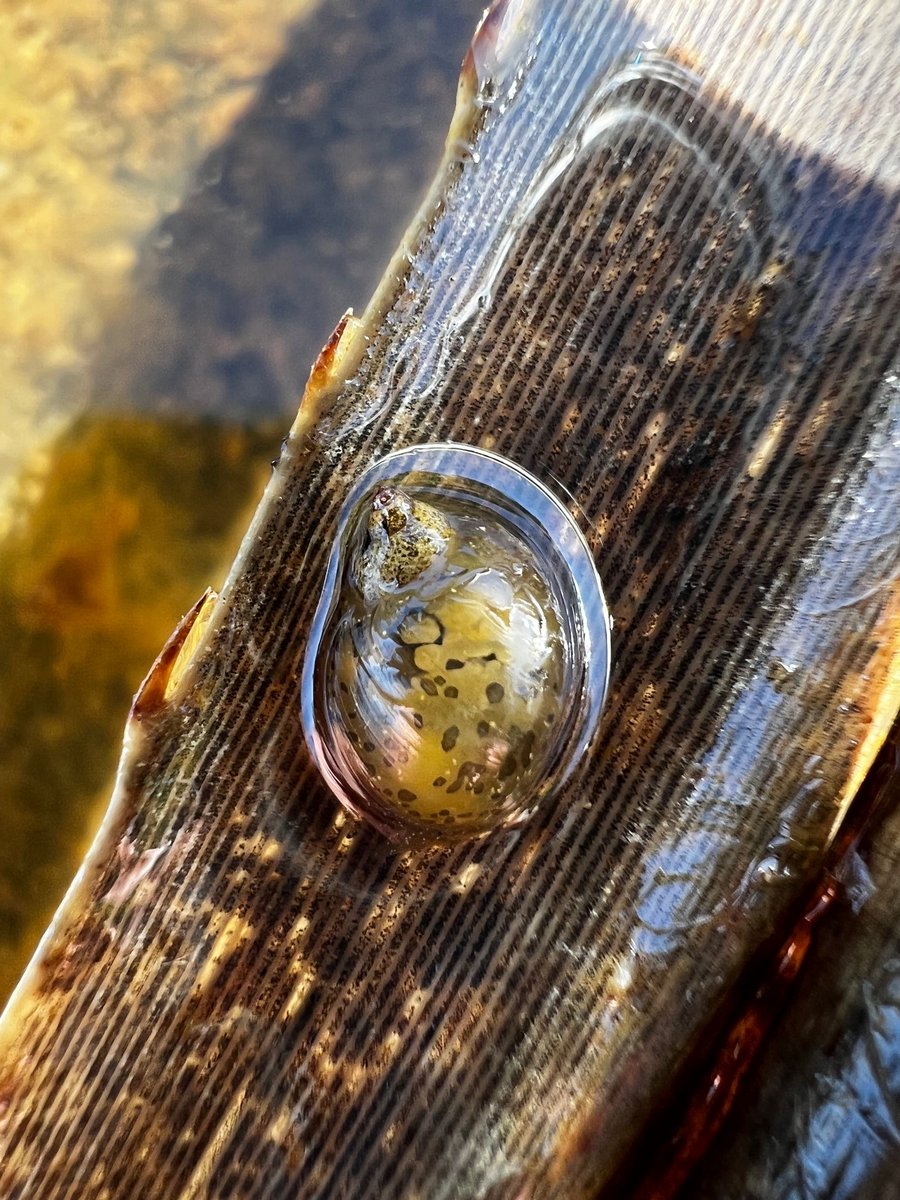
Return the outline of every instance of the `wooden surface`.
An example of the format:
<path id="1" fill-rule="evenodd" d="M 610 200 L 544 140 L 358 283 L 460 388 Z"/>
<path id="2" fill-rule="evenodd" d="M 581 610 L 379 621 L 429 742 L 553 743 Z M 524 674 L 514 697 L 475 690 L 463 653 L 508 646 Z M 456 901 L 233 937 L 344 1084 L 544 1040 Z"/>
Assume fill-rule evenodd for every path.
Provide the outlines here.
<path id="1" fill-rule="evenodd" d="M 166 704 L 140 706 L 128 730 L 115 801 L 94 853 L 2 1023 L 4 1124 L 0 1186 L 9 1196 L 588 1198 L 616 1169 L 752 952 L 780 924 L 816 870 L 850 793 L 897 709 L 889 681 L 896 648 L 900 402 L 888 374 L 895 351 L 897 245 L 895 197 L 784 141 L 727 105 L 727 75 L 684 71 L 678 37 L 665 57 L 639 49 L 647 32 L 634 17 L 573 2 L 495 9 L 468 60 L 444 174 L 364 319 L 350 323 L 315 375 L 272 482 L 191 667 Z M 386 450 L 441 439 L 478 443 L 516 460 L 568 497 L 596 554 L 615 621 L 611 694 L 598 740 L 573 779 L 529 827 L 460 851 L 401 852 L 343 816 L 310 767 L 298 716 L 298 677 L 336 513 L 352 479 Z"/>

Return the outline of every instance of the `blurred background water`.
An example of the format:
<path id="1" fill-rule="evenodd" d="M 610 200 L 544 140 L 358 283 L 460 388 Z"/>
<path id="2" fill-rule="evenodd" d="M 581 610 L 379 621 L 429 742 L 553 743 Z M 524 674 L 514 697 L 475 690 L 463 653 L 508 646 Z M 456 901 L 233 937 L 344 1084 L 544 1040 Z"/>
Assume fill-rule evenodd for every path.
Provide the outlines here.
<path id="1" fill-rule="evenodd" d="M 40 6 L 16 2 L 0 11 L 0 42 L 5 46 L 0 127 L 0 289 L 4 319 L 0 347 L 4 392 L 0 444 L 0 998 L 13 986 L 74 873 L 106 804 L 130 698 L 174 624 L 207 585 L 220 583 L 258 498 L 316 353 L 346 307 L 363 308 L 439 160 L 462 58 L 484 0 L 237 0 L 122 4 L 115 0 L 84 0 L 75 7 L 52 0 Z"/>

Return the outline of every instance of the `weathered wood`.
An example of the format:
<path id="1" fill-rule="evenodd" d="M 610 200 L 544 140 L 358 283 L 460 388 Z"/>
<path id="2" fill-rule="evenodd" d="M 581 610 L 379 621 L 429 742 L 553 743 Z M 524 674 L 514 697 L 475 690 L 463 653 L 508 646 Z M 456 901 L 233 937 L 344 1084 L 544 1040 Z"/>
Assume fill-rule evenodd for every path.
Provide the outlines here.
<path id="1" fill-rule="evenodd" d="M 89 861 L 4 1018 L 1 1081 L 6 1106 L 0 1186 L 8 1196 L 588 1197 L 614 1171 L 752 952 L 779 924 L 820 864 L 831 835 L 897 709 L 900 400 L 889 375 L 896 347 L 898 257 L 895 196 L 785 142 L 727 102 L 728 71 L 711 54 L 709 79 L 685 69 L 678 46 L 648 53 L 638 21 L 583 0 L 495 8 L 467 59 L 444 171 L 364 318 L 348 321 L 317 364 L 283 457 L 190 664 L 158 665 L 129 724 L 114 803 Z M 476 442 L 516 460 L 568 497 L 597 555 L 615 621 L 613 682 L 600 736 L 573 779 L 528 827 L 458 851 L 401 851 L 344 816 L 311 768 L 299 721 L 299 673 L 337 511 L 352 480 L 385 451 L 434 439 Z M 868 153 L 892 137 L 854 114 Z"/>

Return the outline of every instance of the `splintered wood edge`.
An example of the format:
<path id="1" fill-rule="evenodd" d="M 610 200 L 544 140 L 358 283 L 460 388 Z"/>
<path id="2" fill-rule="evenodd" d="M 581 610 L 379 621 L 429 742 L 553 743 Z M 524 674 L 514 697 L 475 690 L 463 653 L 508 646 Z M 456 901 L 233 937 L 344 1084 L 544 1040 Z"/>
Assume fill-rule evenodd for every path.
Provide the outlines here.
<path id="1" fill-rule="evenodd" d="M 505 71 L 514 63 L 520 42 L 512 37 L 498 43 L 498 31 L 514 16 L 517 28 L 522 27 L 525 11 L 531 11 L 531 0 L 498 0 L 485 12 L 461 67 L 454 110 L 445 140 L 442 158 L 433 180 L 384 271 L 381 280 L 361 317 L 355 317 L 351 308 L 342 316 L 312 367 L 289 438 L 298 439 L 310 432 L 328 410 L 330 403 L 358 370 L 367 345 L 367 331 L 377 327 L 395 302 L 398 283 L 406 276 L 411 252 L 433 223 L 442 206 L 457 165 L 460 145 L 470 141 L 483 114 L 476 98 L 485 81 L 484 72 L 489 68 L 496 72 Z M 277 470 L 269 488 L 280 488 Z M 239 551 L 236 567 L 243 556 Z"/>
<path id="2" fill-rule="evenodd" d="M 198 645 L 196 635 L 215 607 L 219 595 L 209 587 L 182 618 L 160 652 L 137 691 L 125 724 L 122 749 L 110 800 L 100 826 L 80 867 L 0 1016 L 0 1053 L 12 1042 L 28 1010 L 46 1002 L 46 998 L 40 990 L 41 972 L 51 950 L 58 950 L 64 931 L 78 912 L 84 911 L 117 846 L 121 845 L 126 826 L 135 812 L 130 783 L 132 764 L 139 759 L 154 719 L 168 707 L 183 684 L 195 659 Z"/>

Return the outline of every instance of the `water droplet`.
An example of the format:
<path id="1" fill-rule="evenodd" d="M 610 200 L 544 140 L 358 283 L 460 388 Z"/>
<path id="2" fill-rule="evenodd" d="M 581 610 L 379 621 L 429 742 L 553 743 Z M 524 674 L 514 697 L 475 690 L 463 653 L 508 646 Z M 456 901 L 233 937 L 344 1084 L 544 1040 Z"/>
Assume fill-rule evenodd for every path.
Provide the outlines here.
<path id="1" fill-rule="evenodd" d="M 303 675 L 303 725 L 313 756 L 333 792 L 347 807 L 399 841 L 456 842 L 520 822 L 562 783 L 581 759 L 594 732 L 605 695 L 609 662 L 609 620 L 591 551 L 567 509 L 541 482 L 513 463 L 487 451 L 459 445 L 433 444 L 396 452 L 376 463 L 355 485 L 341 512 L 323 594 L 310 635 Z"/>

